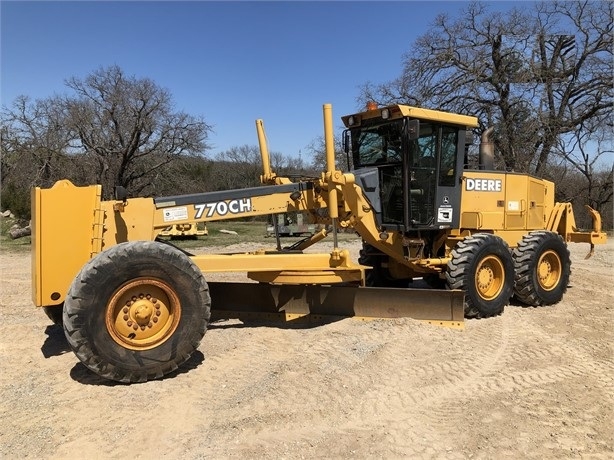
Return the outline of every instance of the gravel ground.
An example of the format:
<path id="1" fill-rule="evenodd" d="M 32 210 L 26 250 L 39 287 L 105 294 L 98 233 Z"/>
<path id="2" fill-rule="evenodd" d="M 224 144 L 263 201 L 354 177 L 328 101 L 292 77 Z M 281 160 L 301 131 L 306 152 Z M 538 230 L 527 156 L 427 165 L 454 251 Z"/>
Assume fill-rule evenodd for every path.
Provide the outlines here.
<path id="1" fill-rule="evenodd" d="M 1 283 L 0 316 L 1 397 L 0 404 L 0 458 L 88 459 L 315 458 L 479 458 L 488 459 L 511 458 L 613 458 L 614 362 L 613 358 L 614 246 L 612 240 L 604 247 L 597 247 L 594 257 L 584 261 L 587 245 L 572 245 L 572 277 L 565 299 L 556 306 L 530 309 L 511 304 L 500 317 L 467 321 L 465 331 L 438 328 L 408 319 L 360 321 L 349 318 L 323 325 L 298 327 L 252 325 L 235 320 L 211 324 L 196 354 L 177 372 L 164 379 L 128 386 L 102 380 L 80 364 L 69 348 L 60 327 L 51 325 L 44 313 L 31 305 L 29 254 L 2 251 L 0 255 Z M 349 243 L 354 255 L 359 248 Z"/>

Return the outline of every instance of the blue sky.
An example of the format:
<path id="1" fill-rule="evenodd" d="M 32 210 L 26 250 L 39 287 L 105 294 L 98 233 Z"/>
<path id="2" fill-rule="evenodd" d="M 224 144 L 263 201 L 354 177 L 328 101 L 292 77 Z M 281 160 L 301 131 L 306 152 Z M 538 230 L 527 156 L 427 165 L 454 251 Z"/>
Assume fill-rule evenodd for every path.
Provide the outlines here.
<path id="1" fill-rule="evenodd" d="M 129 75 L 149 78 L 170 91 L 178 109 L 202 117 L 215 128 L 209 139 L 210 156 L 234 146 L 257 145 L 254 119 L 264 120 L 270 150 L 296 157 L 302 150 L 303 159 L 308 160 L 306 146 L 323 132 L 322 103 L 332 103 L 335 127 L 341 127 L 340 116 L 358 110 L 359 87 L 367 82 L 384 83 L 401 75 L 403 55 L 418 36 L 424 34 L 438 13 L 446 12 L 454 17 L 467 3 L 462 1 L 332 2 L 195 1 L 183 2 L 140 1 L 134 2 L 35 2 L 2 0 L 1 5 L 1 64 L 0 97 L 2 105 L 10 105 L 19 94 L 36 99 L 69 92 L 63 81 L 73 76 L 81 78 L 101 67 L 117 64 Z M 494 2 L 492 7 L 504 10 L 517 6 L 518 2 Z"/>

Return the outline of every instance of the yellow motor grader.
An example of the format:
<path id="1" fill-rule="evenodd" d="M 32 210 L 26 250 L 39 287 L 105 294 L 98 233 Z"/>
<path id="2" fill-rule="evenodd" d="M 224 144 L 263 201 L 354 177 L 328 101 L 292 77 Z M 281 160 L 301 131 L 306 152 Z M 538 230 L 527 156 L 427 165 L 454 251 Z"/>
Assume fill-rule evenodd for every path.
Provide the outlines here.
<path id="1" fill-rule="evenodd" d="M 32 264 L 33 302 L 63 326 L 70 346 L 87 367 L 104 378 L 125 382 L 140 382 L 161 377 L 179 367 L 199 345 L 212 316 L 242 318 L 257 313 L 281 316 L 288 321 L 328 316 L 408 317 L 461 328 L 465 317 L 487 317 L 500 314 L 513 296 L 531 306 L 558 303 L 566 290 L 570 273 L 569 241 L 590 243 L 590 249 L 606 240 L 599 213 L 589 208 L 593 221 L 593 231 L 578 232 L 570 203 L 554 203 L 554 183 L 523 174 L 493 171 L 490 129 L 481 137 L 479 169 L 467 169 L 467 150 L 472 141 L 472 129 L 479 125 L 474 117 L 400 105 L 382 107 L 371 105 L 363 112 L 344 116 L 344 150 L 354 165 L 351 173 L 336 169 L 333 143 L 332 106 L 323 105 L 327 168 L 320 177 L 286 178 L 272 172 L 262 120 L 255 120 L 263 164 L 262 187 L 153 198 L 129 198 L 118 188 L 115 200 L 101 200 L 101 185 L 78 187 L 63 179 L 48 189 L 32 188 Z M 302 212 L 324 229 L 289 247 L 243 253 L 191 255 L 158 238 L 170 226 L 293 212 Z M 358 261 L 352 261 L 347 249 L 338 248 L 338 230 L 354 230 L 364 241 Z M 207 272 L 245 272 L 254 283 L 206 283 Z M 304 250 L 332 233 L 333 251 L 313 254 Z M 410 282 L 421 277 L 431 288 L 413 289 Z M 65 228 L 72 228 L 70 249 L 65 245 Z"/>

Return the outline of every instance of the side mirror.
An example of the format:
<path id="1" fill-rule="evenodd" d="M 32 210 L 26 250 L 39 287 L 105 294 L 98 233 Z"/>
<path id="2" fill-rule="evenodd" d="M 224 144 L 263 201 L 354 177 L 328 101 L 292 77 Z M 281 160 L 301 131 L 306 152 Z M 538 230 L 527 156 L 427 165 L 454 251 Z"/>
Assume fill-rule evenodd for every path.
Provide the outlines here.
<path id="1" fill-rule="evenodd" d="M 465 133 L 465 145 L 472 145 L 474 142 L 474 135 L 473 131 L 469 130 L 466 130 Z"/>
<path id="2" fill-rule="evenodd" d="M 349 154 L 349 149 L 350 151 L 349 145 L 350 141 L 349 140 L 349 131 L 347 130 L 346 129 L 343 133 L 342 143 L 343 149 L 343 151 L 347 154 L 345 155 Z"/>
<path id="3" fill-rule="evenodd" d="M 409 140 L 415 140 L 419 138 L 420 128 L 420 124 L 419 120 L 415 119 L 413 120 L 408 120 L 406 124 L 406 133 Z"/>

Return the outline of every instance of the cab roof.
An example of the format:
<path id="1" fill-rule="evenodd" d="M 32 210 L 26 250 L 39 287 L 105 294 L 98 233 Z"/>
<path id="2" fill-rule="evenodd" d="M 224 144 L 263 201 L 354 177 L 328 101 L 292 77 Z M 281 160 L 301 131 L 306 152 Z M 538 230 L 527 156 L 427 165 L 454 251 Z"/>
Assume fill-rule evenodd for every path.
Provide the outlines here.
<path id="1" fill-rule="evenodd" d="M 375 118 L 382 118 L 382 112 L 388 110 L 389 114 L 388 119 L 396 119 L 404 117 L 409 117 L 422 120 L 434 121 L 447 124 L 459 125 L 469 128 L 473 128 L 478 126 L 478 121 L 477 117 L 457 114 L 446 112 L 403 105 L 391 105 L 380 107 L 372 107 L 368 110 L 344 116 L 342 118 L 344 125 L 349 128 L 351 127 L 360 126 L 363 120 Z M 354 123 L 350 125 L 350 120 L 353 116 Z"/>

